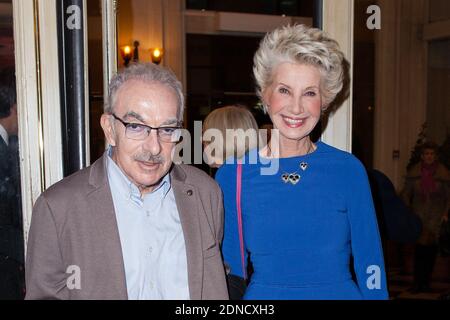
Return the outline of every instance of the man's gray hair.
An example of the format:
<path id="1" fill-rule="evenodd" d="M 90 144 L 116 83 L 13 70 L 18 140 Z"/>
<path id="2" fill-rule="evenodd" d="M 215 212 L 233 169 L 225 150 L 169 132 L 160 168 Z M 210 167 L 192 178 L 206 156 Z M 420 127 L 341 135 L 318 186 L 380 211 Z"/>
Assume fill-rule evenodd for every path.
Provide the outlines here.
<path id="1" fill-rule="evenodd" d="M 113 113 L 115 106 L 117 92 L 128 80 L 140 80 L 147 83 L 155 82 L 166 86 L 169 88 L 173 89 L 177 97 L 178 103 L 178 112 L 177 116 L 178 120 L 182 120 L 184 111 L 184 96 L 182 90 L 182 86 L 180 82 L 172 71 L 166 68 L 150 63 L 134 63 L 115 74 L 112 78 L 109 85 L 109 93 L 107 102 L 105 108 L 105 113 Z"/>

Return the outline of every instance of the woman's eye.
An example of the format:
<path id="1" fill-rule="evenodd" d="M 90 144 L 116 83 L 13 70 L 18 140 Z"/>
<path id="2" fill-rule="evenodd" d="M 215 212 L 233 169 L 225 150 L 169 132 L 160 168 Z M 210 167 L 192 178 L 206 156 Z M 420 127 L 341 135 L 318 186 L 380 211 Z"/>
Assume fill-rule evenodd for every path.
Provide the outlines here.
<path id="1" fill-rule="evenodd" d="M 281 87 L 283 88 L 279 88 L 279 92 L 283 94 L 288 94 L 289 92 L 289 90 L 285 88 Z"/>
<path id="2" fill-rule="evenodd" d="M 309 91 L 304 94 L 307 96 L 311 96 L 312 97 L 316 96 L 316 92 L 312 91 Z"/>

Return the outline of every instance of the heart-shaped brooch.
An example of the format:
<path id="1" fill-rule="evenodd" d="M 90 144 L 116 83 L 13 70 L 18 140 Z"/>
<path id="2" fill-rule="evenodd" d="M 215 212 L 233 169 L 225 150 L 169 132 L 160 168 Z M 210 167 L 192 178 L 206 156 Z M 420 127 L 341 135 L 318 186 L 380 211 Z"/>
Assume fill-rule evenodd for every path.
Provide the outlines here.
<path id="1" fill-rule="evenodd" d="M 308 168 L 308 164 L 306 162 L 302 162 L 301 164 L 300 162 L 300 168 L 304 171 Z"/>

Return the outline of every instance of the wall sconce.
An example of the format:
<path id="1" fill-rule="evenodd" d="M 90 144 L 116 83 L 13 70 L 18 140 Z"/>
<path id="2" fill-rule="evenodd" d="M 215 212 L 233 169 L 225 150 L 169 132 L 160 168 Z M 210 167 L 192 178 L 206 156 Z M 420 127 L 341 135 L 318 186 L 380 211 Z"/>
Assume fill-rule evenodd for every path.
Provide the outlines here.
<path id="1" fill-rule="evenodd" d="M 131 47 L 129 46 L 125 46 L 121 48 L 121 55 L 124 61 L 124 66 L 127 67 L 132 57 Z"/>
<path id="2" fill-rule="evenodd" d="M 134 62 L 138 62 L 139 60 L 139 45 L 140 45 L 139 41 L 134 41 L 133 46 L 134 46 L 133 55 L 133 60 Z"/>
<path id="3" fill-rule="evenodd" d="M 151 59 L 153 63 L 158 65 L 161 61 L 163 54 L 163 50 L 160 48 L 152 48 L 154 49 L 150 49 L 151 57 Z"/>

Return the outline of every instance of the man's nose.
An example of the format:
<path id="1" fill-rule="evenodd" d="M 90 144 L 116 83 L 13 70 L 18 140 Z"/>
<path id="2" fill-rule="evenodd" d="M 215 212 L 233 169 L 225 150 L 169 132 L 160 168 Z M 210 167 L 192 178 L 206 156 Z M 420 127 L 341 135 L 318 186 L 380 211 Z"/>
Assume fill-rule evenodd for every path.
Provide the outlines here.
<path id="1" fill-rule="evenodd" d="M 143 144 L 143 148 L 147 151 L 149 151 L 152 155 L 156 155 L 160 154 L 161 150 L 161 145 L 159 139 L 157 135 L 157 130 L 152 129 L 148 137 L 144 140 Z"/>

